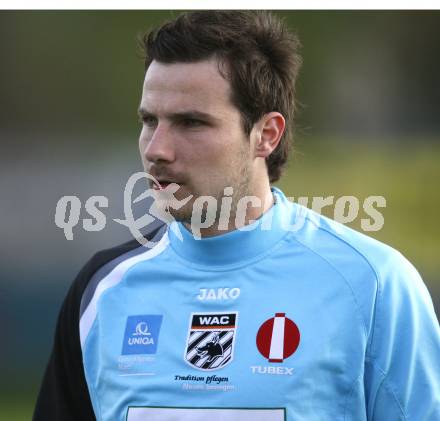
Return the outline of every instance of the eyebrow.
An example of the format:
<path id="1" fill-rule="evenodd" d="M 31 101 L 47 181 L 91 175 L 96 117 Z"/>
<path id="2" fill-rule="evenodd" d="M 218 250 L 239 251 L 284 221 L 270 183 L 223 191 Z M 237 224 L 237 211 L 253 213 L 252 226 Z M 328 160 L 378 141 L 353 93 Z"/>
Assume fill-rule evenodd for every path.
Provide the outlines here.
<path id="1" fill-rule="evenodd" d="M 211 114 L 196 110 L 189 110 L 175 113 L 170 113 L 165 115 L 165 117 L 173 121 L 180 121 L 186 119 L 198 119 L 203 120 L 214 123 L 219 120 Z M 138 108 L 138 114 L 140 118 L 151 117 L 156 117 L 155 114 L 142 107 Z"/>

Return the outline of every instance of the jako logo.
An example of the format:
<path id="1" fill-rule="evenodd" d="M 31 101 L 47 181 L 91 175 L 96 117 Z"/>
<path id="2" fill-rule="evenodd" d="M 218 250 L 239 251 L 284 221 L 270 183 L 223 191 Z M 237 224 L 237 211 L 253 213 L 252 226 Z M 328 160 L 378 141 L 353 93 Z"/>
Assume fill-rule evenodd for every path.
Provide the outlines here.
<path id="1" fill-rule="evenodd" d="M 202 301 L 215 300 L 234 300 L 238 298 L 241 292 L 239 288 L 231 288 L 225 287 L 227 288 L 208 289 L 204 288 L 200 288 L 200 292 L 198 296 L 197 295 L 198 300 Z"/>
<path id="2" fill-rule="evenodd" d="M 155 354 L 157 350 L 158 339 L 163 315 L 139 315 L 137 316 L 129 316 L 127 320 L 122 351 L 122 355 L 133 354 Z"/>

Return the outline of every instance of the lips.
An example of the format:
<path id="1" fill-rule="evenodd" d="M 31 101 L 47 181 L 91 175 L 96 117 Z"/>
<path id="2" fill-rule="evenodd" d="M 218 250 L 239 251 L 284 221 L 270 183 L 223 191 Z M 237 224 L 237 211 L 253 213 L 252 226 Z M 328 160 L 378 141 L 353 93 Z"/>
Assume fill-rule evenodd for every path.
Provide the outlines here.
<path id="1" fill-rule="evenodd" d="M 166 188 L 171 184 L 176 184 L 180 186 L 183 184 L 179 181 L 182 177 L 177 174 L 175 174 L 167 169 L 168 168 L 157 167 L 153 165 L 149 168 L 147 173 L 152 177 L 151 186 L 156 190 L 162 190 Z"/>
<path id="2" fill-rule="evenodd" d="M 164 189 L 171 183 L 168 181 L 164 181 L 166 180 L 161 181 L 157 180 L 159 182 L 157 183 L 153 183 L 153 189 L 160 190 Z"/>
<path id="3" fill-rule="evenodd" d="M 177 185 L 181 186 L 181 184 L 177 182 L 168 180 L 157 180 L 159 184 L 153 183 L 153 189 L 160 190 L 165 189 L 171 184 L 179 184 Z"/>

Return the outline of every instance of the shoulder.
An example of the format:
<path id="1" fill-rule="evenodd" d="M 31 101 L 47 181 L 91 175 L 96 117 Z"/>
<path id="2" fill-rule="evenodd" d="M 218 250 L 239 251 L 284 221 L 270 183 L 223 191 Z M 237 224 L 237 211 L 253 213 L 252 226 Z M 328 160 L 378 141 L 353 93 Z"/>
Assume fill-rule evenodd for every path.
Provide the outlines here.
<path id="1" fill-rule="evenodd" d="M 312 253 L 324 264 L 330 266 L 344 280 L 358 307 L 363 317 L 366 333 L 372 333 L 374 320 L 380 305 L 380 313 L 393 311 L 394 304 L 403 301 L 421 301 L 432 308 L 432 302 L 428 292 L 416 269 L 399 251 L 383 243 L 368 236 L 301 206 L 294 204 L 296 217 L 300 219 L 302 223 L 298 224 L 299 228 L 292 233 L 292 240 Z"/>
<path id="2" fill-rule="evenodd" d="M 144 234 L 144 238 L 152 243 L 147 246 L 142 246 L 142 239 L 134 239 L 113 247 L 101 250 L 94 254 L 85 264 L 79 272 L 72 284 L 66 297 L 64 307 L 70 307 L 70 313 L 76 315 L 75 319 L 79 319 L 84 310 L 91 298 L 100 280 L 104 278 L 116 266 L 123 261 L 137 254 L 145 252 L 146 247 L 152 248 L 152 245 L 157 243 L 166 231 L 166 225 L 155 226 L 154 229 Z"/>
<path id="3" fill-rule="evenodd" d="M 134 250 L 139 249 L 143 246 L 144 242 L 143 240 L 147 240 L 152 243 L 145 246 L 148 248 L 152 248 L 164 233 L 166 230 L 166 225 L 161 224 L 154 229 L 146 233 L 142 239 L 133 239 L 129 241 L 113 247 L 101 250 L 94 254 L 90 260 L 87 263 L 85 267 L 89 267 L 94 272 L 109 262 L 114 260 L 121 256 L 128 257 L 126 253 L 133 253 Z"/>
<path id="4" fill-rule="evenodd" d="M 409 261 L 398 251 L 392 247 L 340 223 L 330 219 L 300 205 L 294 205 L 297 209 L 296 213 L 302 221 L 302 226 L 294 234 L 294 239 L 333 264 L 336 269 L 344 272 L 348 270 L 363 270 L 378 282 L 391 269 L 395 271 L 411 271 L 415 270 Z"/>
<path id="5" fill-rule="evenodd" d="M 154 229 L 146 233 L 143 238 L 129 241 L 111 248 L 105 249 L 98 252 L 88 261 L 81 271 L 73 285 L 81 290 L 81 304 L 80 313 L 82 314 L 85 308 L 88 304 L 99 282 L 109 274 L 120 263 L 154 248 L 163 236 L 166 231 L 166 224 L 161 224 Z M 147 244 L 144 243 L 147 239 Z"/>

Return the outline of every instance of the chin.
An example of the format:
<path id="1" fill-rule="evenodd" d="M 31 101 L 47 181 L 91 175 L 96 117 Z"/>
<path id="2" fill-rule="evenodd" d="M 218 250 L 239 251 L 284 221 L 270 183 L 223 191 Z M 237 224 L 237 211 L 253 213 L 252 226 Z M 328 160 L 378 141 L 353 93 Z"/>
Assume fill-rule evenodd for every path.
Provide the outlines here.
<path id="1" fill-rule="evenodd" d="M 188 207 L 188 209 L 185 205 L 183 208 L 177 209 L 169 208 L 168 211 L 174 219 L 175 221 L 185 223 L 191 223 L 192 213 L 192 206 Z"/>

